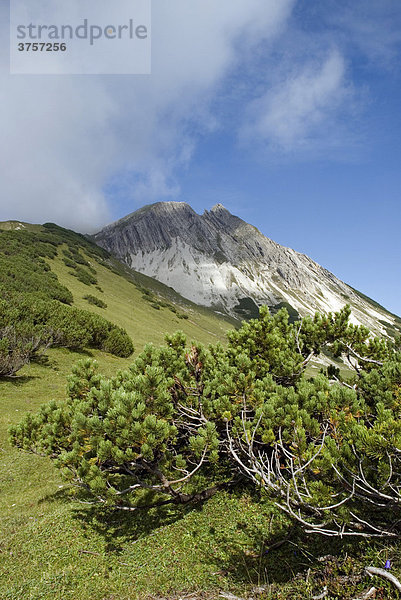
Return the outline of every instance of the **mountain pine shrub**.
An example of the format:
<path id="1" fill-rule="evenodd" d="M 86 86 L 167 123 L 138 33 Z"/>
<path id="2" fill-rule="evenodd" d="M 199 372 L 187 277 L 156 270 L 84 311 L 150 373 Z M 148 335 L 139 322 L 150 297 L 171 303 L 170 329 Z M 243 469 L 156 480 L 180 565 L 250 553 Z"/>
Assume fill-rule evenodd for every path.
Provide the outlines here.
<path id="1" fill-rule="evenodd" d="M 17 326 L 7 326 L 0 329 L 0 377 L 8 377 L 13 376 L 26 364 L 52 344 L 53 340 L 52 332 L 45 328 L 30 326 L 25 323 L 21 323 Z"/>
<path id="2" fill-rule="evenodd" d="M 84 361 L 76 367 L 69 381 L 68 397 L 64 403 L 47 403 L 37 415 L 29 415 L 11 431 L 11 442 L 21 449 L 51 456 L 66 478 L 81 488 L 88 501 L 123 510 L 132 510 L 169 502 L 182 503 L 206 498 L 225 485 L 245 484 L 255 487 L 307 531 L 324 535 L 397 536 L 401 534 L 401 356 L 397 347 L 370 335 L 367 329 L 349 324 L 349 307 L 333 315 L 316 315 L 291 324 L 285 308 L 272 315 L 262 306 L 259 318 L 243 324 L 240 330 L 229 333 L 227 347 L 217 344 L 207 348 L 197 345 L 187 348 L 183 334 L 168 337 L 162 348 L 147 347 L 128 370 L 110 379 L 98 374 L 92 361 Z M 307 369 L 311 359 L 328 349 L 335 357 L 342 356 L 352 370 L 341 376 L 337 366 L 311 376 Z"/>
<path id="3" fill-rule="evenodd" d="M 89 295 L 91 294 L 84 296 L 84 299 L 88 301 L 88 303 L 99 307 L 105 309 L 107 308 L 107 304 L 102 300 L 93 295 Z"/>
<path id="4" fill-rule="evenodd" d="M 92 285 L 97 285 L 97 280 L 94 274 L 90 272 L 86 269 L 82 267 L 76 265 L 74 270 L 69 273 L 74 276 L 82 283 L 89 286 Z"/>

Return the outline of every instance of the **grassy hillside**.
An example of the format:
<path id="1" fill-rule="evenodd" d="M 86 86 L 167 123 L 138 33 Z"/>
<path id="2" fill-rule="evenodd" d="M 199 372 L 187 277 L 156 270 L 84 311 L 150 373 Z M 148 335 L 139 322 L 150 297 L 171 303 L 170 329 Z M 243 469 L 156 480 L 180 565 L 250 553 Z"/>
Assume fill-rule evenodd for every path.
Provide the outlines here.
<path id="1" fill-rule="evenodd" d="M 219 339 L 223 340 L 227 329 L 233 327 L 229 321 L 218 317 L 211 312 L 191 304 L 178 297 L 171 299 L 167 289 L 149 279 L 153 289 L 148 286 L 146 281 L 138 275 L 133 274 L 113 260 L 109 261 L 113 269 L 91 262 L 95 268 L 98 286 L 88 286 L 81 282 L 70 274 L 71 270 L 63 262 L 60 254 L 49 262 L 52 272 L 56 273 L 60 282 L 64 284 L 72 292 L 75 306 L 97 313 L 125 329 L 133 340 L 135 347 L 141 349 L 147 342 L 162 343 L 165 334 L 181 329 L 191 339 L 199 340 L 203 343 L 208 343 Z M 89 304 L 85 297 L 88 293 L 104 301 L 108 305 L 105 309 Z"/>
<path id="2" fill-rule="evenodd" d="M 398 576 L 401 554 L 396 545 L 337 542 L 308 538 L 294 530 L 289 531 L 287 521 L 269 504 L 261 505 L 256 498 L 227 491 L 194 508 L 166 507 L 149 513 L 121 514 L 104 514 L 75 501 L 72 489 L 67 486 L 50 460 L 10 448 L 7 438 L 8 426 L 19 422 L 23 415 L 51 399 L 63 400 L 66 378 L 75 362 L 89 355 L 99 362 L 101 372 L 110 375 L 130 364 L 132 358 L 121 358 L 93 349 L 76 352 L 63 348 L 51 348 L 42 359 L 24 367 L 15 378 L 0 378 L 0 600 L 128 600 L 172 598 L 217 599 L 222 589 L 244 597 L 251 595 L 265 600 L 282 599 L 301 600 L 319 594 L 326 584 L 334 594 L 326 598 L 352 598 L 371 585 L 362 572 L 366 564 L 384 565 L 385 559 L 390 559 Z M 124 328 L 132 338 L 137 352 L 147 342 L 161 343 L 165 333 L 181 329 L 188 337 L 205 343 L 223 339 L 229 322 L 180 298 L 174 291 L 144 276 L 133 274 L 107 256 L 98 256 L 90 243 L 80 236 L 52 227 L 52 234 L 59 238 L 56 256 L 45 258 L 51 270 L 72 294 L 73 306 L 93 312 Z M 76 268 L 66 265 L 72 244 L 89 266 L 81 266 L 96 278 L 96 283 L 85 284 L 74 275 Z M 397 597 L 390 585 L 375 581 L 381 599 Z M 23 232 L 24 223 L 0 224 L 2 230 Z M 89 295 L 103 301 L 105 308 L 91 304 L 84 298 Z M 43 227 L 24 225 L 30 233 L 43 233 Z M 257 597 L 254 586 L 262 586 Z M 329 554 L 337 555 L 338 559 L 326 558 Z"/>
<path id="3" fill-rule="evenodd" d="M 50 233 L 61 242 L 66 241 L 57 247 L 57 257 L 47 260 L 52 272 L 56 274 L 60 283 L 68 288 L 73 294 L 73 305 L 98 314 L 127 330 L 133 340 L 135 347 L 140 349 L 147 342 L 161 343 L 165 334 L 180 329 L 190 338 L 206 343 L 220 339 L 224 339 L 225 331 L 233 326 L 233 321 L 221 318 L 212 311 L 198 306 L 182 298 L 170 288 L 138 273 L 134 273 L 82 236 L 56 226 L 48 228 L 16 222 L 0 223 L 0 229 L 9 230 L 28 231 L 39 235 L 44 232 Z M 75 246 L 96 273 L 97 284 L 86 285 L 73 275 L 74 270 L 63 262 L 66 258 L 64 253 L 68 252 L 68 244 Z M 107 303 L 107 308 L 103 309 L 90 304 L 83 298 L 91 294 Z M 101 251 L 106 256 L 100 257 L 92 253 Z"/>

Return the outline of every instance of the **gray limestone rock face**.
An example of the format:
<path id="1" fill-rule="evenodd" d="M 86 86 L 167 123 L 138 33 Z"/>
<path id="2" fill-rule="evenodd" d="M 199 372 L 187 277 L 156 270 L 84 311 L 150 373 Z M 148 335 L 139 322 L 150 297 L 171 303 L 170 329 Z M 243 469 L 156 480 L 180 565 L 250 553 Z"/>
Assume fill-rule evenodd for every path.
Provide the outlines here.
<path id="1" fill-rule="evenodd" d="M 181 202 L 162 202 L 144 207 L 108 226 L 94 236 L 96 242 L 131 267 L 172 287 L 183 296 L 199 304 L 217 308 L 237 317 L 246 316 L 246 311 L 242 315 L 240 307 L 250 303 L 256 305 L 267 304 L 272 307 L 283 304 L 291 306 L 299 315 L 312 314 L 317 310 L 325 312 L 336 311 L 348 303 L 352 309 L 352 321 L 357 324 L 364 324 L 377 333 L 386 333 L 379 320 L 394 324 L 394 318 L 386 311 L 362 296 L 321 266 L 305 255 L 280 245 L 262 234 L 258 229 L 232 214 L 221 203 L 199 216 L 188 204 Z"/>

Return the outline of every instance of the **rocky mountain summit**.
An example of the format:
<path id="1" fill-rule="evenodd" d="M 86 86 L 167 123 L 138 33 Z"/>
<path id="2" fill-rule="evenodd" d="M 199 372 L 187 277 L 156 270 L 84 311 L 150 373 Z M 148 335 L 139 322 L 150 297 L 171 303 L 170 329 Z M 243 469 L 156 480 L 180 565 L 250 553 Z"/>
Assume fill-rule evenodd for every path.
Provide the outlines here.
<path id="1" fill-rule="evenodd" d="M 152 277 L 173 288 L 183 296 L 199 304 L 209 306 L 238 318 L 257 315 L 257 306 L 267 303 L 274 311 L 284 304 L 293 316 L 311 314 L 317 310 L 326 312 L 338 310 L 349 302 L 352 308 L 352 318 L 355 323 L 365 325 L 377 333 L 385 333 L 399 325 L 396 317 L 377 304 L 356 291 L 307 256 L 285 247 L 264 236 L 258 229 L 232 214 L 220 204 L 199 216 L 188 204 L 180 202 L 160 202 L 142 208 L 106 227 L 95 235 L 95 241 L 133 269 Z"/>

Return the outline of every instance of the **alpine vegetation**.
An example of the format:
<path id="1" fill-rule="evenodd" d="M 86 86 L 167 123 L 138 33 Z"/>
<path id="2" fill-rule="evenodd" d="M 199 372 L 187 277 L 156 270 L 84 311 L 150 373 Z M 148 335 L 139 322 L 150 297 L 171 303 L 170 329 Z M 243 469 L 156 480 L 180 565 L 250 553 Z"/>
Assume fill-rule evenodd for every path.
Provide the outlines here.
<path id="1" fill-rule="evenodd" d="M 259 318 L 243 324 L 239 330 L 229 332 L 227 345 L 188 346 L 182 333 L 167 337 L 164 347 L 147 346 L 130 367 L 110 379 L 99 374 L 94 363 L 87 359 L 77 365 L 69 379 L 67 399 L 62 403 L 50 402 L 10 430 L 12 444 L 24 450 L 51 457 L 67 479 L 81 490 L 79 500 L 118 510 L 135 511 L 170 503 L 178 504 L 203 501 L 223 487 L 255 488 L 308 532 L 329 536 L 395 537 L 401 534 L 400 490 L 401 486 L 401 353 L 394 343 L 373 337 L 365 327 L 349 324 L 350 307 L 329 315 L 316 314 L 291 324 L 285 308 L 272 315 L 262 306 Z M 310 360 L 323 352 L 345 360 L 350 369 L 340 371 L 335 363 L 311 377 Z"/>
<path id="2" fill-rule="evenodd" d="M 70 290 L 60 282 L 49 266 L 49 261 L 57 256 L 60 247 L 67 244 L 68 266 L 73 269 L 71 274 L 78 277 L 81 271 L 87 275 L 83 283 L 90 285 L 96 284 L 96 280 L 90 270 L 97 272 L 83 256 L 82 251 L 86 251 L 94 261 L 104 262 L 107 257 L 107 253 L 86 241 L 83 237 L 53 225 L 49 224 L 38 231 L 0 231 L 0 291 L 2 297 L 0 301 L 0 377 L 13 376 L 26 364 L 52 346 L 60 346 L 75 350 L 81 350 L 88 347 L 97 348 L 121 357 L 128 357 L 134 352 L 133 344 L 126 331 L 95 313 L 72 306 L 73 296 Z M 95 298 L 97 305 L 106 305 L 102 301 L 89 294 L 90 299 Z M 81 263 L 87 267 L 87 271 L 80 267 Z"/>

